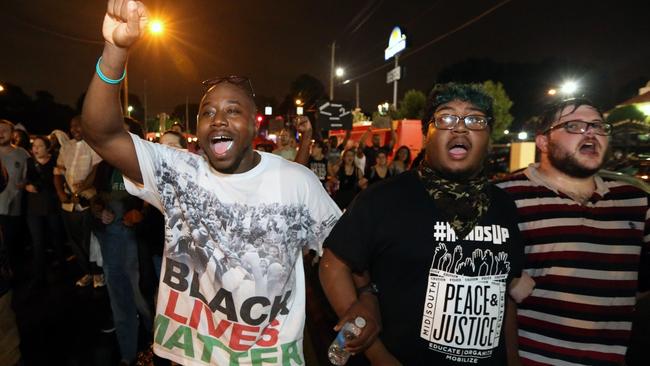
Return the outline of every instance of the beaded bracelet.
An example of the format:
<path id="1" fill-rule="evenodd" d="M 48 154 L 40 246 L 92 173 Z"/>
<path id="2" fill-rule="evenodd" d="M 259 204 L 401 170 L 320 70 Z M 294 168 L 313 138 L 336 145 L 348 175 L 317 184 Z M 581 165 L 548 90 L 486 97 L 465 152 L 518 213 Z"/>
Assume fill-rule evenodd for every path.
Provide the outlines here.
<path id="1" fill-rule="evenodd" d="M 97 61 L 96 68 L 96 72 L 99 78 L 106 83 L 116 85 L 114 84 L 118 84 L 122 81 L 123 81 L 126 76 L 126 67 L 122 75 L 119 79 L 111 79 L 104 75 L 101 70 L 100 67 L 100 63 L 102 59 L 101 55 Z"/>

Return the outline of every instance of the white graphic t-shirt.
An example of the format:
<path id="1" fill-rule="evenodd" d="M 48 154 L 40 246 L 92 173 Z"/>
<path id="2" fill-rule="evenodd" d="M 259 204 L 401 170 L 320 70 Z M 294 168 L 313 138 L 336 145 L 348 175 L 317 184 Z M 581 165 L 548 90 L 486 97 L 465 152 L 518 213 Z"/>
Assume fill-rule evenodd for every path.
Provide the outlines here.
<path id="1" fill-rule="evenodd" d="M 322 243 L 341 213 L 315 176 L 307 168 L 274 155 L 260 152 L 261 162 L 250 171 L 240 174 L 223 174 L 214 170 L 206 159 L 200 156 L 143 140 L 133 135 L 144 185 L 137 185 L 125 178 L 126 189 L 158 208 L 165 214 L 165 247 L 154 329 L 154 350 L 156 354 L 185 365 L 272 365 L 304 365 L 302 342 L 305 313 L 305 288 L 301 249 L 307 248 L 322 252 Z"/>

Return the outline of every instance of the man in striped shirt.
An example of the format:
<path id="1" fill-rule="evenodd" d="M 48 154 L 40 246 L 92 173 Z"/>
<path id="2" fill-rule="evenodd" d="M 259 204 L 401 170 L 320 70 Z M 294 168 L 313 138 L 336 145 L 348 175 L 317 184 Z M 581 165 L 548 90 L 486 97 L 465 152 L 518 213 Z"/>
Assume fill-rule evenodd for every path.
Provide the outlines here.
<path id="1" fill-rule="evenodd" d="M 601 111 L 586 99 L 571 99 L 556 103 L 545 112 L 536 136 L 536 145 L 540 152 L 540 162 L 498 184 L 513 196 L 519 213 L 519 226 L 525 245 L 525 271 L 536 281 L 536 287 L 530 296 L 517 306 L 518 352 L 522 365 L 623 365 L 631 331 L 633 311 L 640 280 L 639 273 L 642 254 L 648 250 L 650 227 L 648 219 L 648 194 L 626 183 L 602 178 L 597 174 L 606 156 L 612 126 L 604 121 Z"/>

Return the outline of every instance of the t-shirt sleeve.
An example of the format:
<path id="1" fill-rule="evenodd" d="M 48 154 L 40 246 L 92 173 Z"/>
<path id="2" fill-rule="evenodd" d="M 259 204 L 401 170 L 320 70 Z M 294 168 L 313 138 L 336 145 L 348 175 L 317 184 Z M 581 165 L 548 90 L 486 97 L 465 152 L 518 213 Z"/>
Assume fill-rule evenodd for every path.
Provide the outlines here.
<path id="1" fill-rule="evenodd" d="M 307 199 L 310 215 L 315 222 L 313 232 L 313 236 L 308 240 L 307 244 L 308 248 L 314 250 L 321 256 L 323 249 L 323 243 L 341 215 L 341 211 L 333 200 L 327 193 L 318 179 L 313 173 L 309 172 L 308 186 L 309 186 Z"/>
<path id="2" fill-rule="evenodd" d="M 95 151 L 91 149 L 91 166 L 94 166 L 98 164 L 103 160 Z"/>
<path id="3" fill-rule="evenodd" d="M 138 197 L 152 205 L 162 212 L 163 211 L 160 192 L 155 177 L 155 173 L 162 161 L 168 159 L 169 149 L 165 149 L 162 145 L 157 144 L 144 140 L 133 134 L 130 134 L 133 140 L 143 181 L 143 184 L 137 183 L 124 176 L 125 189 L 131 194 Z"/>
<path id="4" fill-rule="evenodd" d="M 371 261 L 375 245 L 373 225 L 377 224 L 376 219 L 372 215 L 373 210 L 372 205 L 372 196 L 367 194 L 370 191 L 364 191 L 357 196 L 353 202 L 346 210 L 330 233 L 323 246 L 329 249 L 338 257 L 342 260 L 355 272 L 362 272 L 368 268 Z"/>

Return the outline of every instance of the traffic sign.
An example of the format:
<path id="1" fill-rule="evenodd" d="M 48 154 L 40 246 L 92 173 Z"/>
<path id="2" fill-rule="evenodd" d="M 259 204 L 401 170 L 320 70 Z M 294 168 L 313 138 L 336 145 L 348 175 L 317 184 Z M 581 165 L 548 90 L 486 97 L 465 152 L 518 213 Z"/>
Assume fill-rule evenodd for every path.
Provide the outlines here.
<path id="1" fill-rule="evenodd" d="M 389 71 L 386 76 L 387 77 L 386 81 L 388 85 L 389 84 L 400 79 L 401 77 L 401 68 L 398 66 Z"/>

